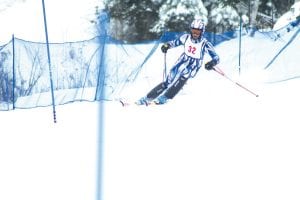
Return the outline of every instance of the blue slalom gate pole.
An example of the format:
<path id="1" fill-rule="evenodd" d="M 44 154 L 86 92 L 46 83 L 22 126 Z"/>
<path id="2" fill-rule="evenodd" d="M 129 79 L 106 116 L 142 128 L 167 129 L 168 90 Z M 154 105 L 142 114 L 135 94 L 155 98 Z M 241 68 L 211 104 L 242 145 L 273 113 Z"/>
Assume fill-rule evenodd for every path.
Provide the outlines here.
<path id="1" fill-rule="evenodd" d="M 239 59 L 238 63 L 239 67 L 239 76 L 241 73 L 241 44 L 242 30 L 242 18 L 240 14 L 240 18 L 239 31 Z"/>
<path id="2" fill-rule="evenodd" d="M 47 49 L 48 62 L 49 72 L 49 76 L 51 89 L 52 105 L 53 111 L 53 115 L 54 123 L 56 123 L 57 122 L 56 117 L 55 103 L 54 92 L 52 76 L 51 61 L 50 57 L 50 53 L 48 37 L 47 23 L 46 18 L 45 5 L 44 0 L 42 0 L 43 11 L 44 21 L 45 33 Z"/>

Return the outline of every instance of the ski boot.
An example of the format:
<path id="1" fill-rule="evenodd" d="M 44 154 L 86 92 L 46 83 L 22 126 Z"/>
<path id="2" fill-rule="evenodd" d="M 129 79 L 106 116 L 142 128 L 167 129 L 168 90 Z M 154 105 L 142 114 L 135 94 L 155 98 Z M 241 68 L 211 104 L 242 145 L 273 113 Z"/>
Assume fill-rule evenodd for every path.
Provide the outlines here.
<path id="1" fill-rule="evenodd" d="M 167 103 L 168 99 L 169 100 L 165 95 L 162 95 L 160 96 L 156 99 L 153 101 L 156 105 L 161 105 Z"/>
<path id="2" fill-rule="evenodd" d="M 151 100 L 151 99 L 146 97 L 142 97 L 142 98 L 136 101 L 135 104 L 138 105 L 146 105 L 146 106 L 150 104 Z"/>

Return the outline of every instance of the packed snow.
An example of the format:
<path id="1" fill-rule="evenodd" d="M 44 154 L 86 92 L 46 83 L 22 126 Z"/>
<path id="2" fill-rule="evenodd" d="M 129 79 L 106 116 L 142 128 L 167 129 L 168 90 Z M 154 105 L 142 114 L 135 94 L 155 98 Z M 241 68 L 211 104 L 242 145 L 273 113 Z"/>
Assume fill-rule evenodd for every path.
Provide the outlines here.
<path id="1" fill-rule="evenodd" d="M 300 175 L 300 141 L 298 119 L 300 95 L 298 93 L 300 80 L 296 78 L 285 81 L 285 73 L 297 72 L 296 67 L 299 38 L 298 35 L 268 68 L 264 69 L 299 29 L 299 26 L 278 40 L 274 40 L 257 33 L 254 38 L 242 36 L 242 60 L 239 75 L 238 56 L 238 38 L 219 44 L 216 49 L 222 59 L 218 67 L 233 81 L 213 71 L 206 71 L 203 67 L 194 79 L 190 80 L 178 96 L 165 105 L 157 106 L 134 106 L 122 107 L 118 101 L 96 102 L 80 102 L 57 106 L 57 123 L 53 123 L 52 107 L 21 109 L 0 112 L 1 129 L 0 136 L 0 199 L 7 200 L 29 199 L 34 200 L 44 199 L 48 200 L 85 199 L 117 200 L 124 199 L 137 200 L 144 199 L 149 200 L 184 199 L 197 200 L 201 199 L 210 200 L 229 199 L 233 200 L 252 199 L 264 200 L 299 199 Z M 163 68 L 163 55 L 159 48 L 147 62 L 139 79 L 123 93 L 126 98 L 135 99 L 144 95 L 161 80 Z M 167 55 L 167 67 L 171 67 L 182 49 L 171 49 Z M 258 98 L 238 85 L 239 84 L 258 94 Z M 147 75 L 152 81 L 146 80 Z"/>

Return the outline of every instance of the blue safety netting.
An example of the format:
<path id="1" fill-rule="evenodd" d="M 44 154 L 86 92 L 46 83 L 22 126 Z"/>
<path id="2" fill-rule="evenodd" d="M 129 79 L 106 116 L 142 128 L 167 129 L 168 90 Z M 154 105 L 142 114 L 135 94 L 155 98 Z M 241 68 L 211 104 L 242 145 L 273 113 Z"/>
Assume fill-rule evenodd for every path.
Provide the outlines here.
<path id="1" fill-rule="evenodd" d="M 60 105 L 76 101 L 86 101 L 111 100 L 120 97 L 120 95 L 127 86 L 138 78 L 141 72 L 150 59 L 154 58 L 155 53 L 161 43 L 178 37 L 181 33 L 166 32 L 158 40 L 143 42 L 136 44 L 127 44 L 121 41 L 117 41 L 104 34 L 101 36 L 84 41 L 57 43 L 50 43 L 49 46 L 51 58 L 51 65 L 53 86 L 53 90 L 56 105 Z M 27 41 L 17 38 L 12 37 L 12 40 L 0 47 L 0 110 L 9 110 L 17 108 L 31 108 L 52 105 L 51 92 L 46 44 Z M 215 45 L 218 45 L 225 41 L 238 37 L 239 32 L 236 30 L 220 34 L 206 33 L 206 37 Z M 284 35 L 299 25 L 299 20 L 277 31 L 262 32 L 263 35 L 270 40 L 280 40 Z M 274 60 L 270 59 L 270 63 L 273 62 L 280 53 L 278 51 L 278 55 L 274 55 Z M 162 64 L 159 66 L 153 66 L 153 68 L 163 68 Z M 299 31 L 297 31 L 291 41 L 297 36 Z M 243 30 L 242 34 L 247 34 L 247 30 Z M 293 72 L 293 76 L 300 76 Z M 289 40 L 285 43 L 289 46 Z M 269 65 L 264 67 L 268 69 Z"/>
<path id="2" fill-rule="evenodd" d="M 56 105 L 77 101 L 93 101 L 103 99 L 109 99 L 117 92 L 124 82 L 134 79 L 138 72 L 139 64 L 142 64 L 151 51 L 156 45 L 152 43 L 139 46 L 112 43 L 103 38 L 96 37 L 90 40 L 77 42 L 55 43 L 49 44 L 51 55 L 51 63 L 52 77 L 54 88 L 54 93 Z M 10 42 L 0 48 L 0 74 L 1 78 L 0 93 L 0 110 L 8 110 L 16 108 L 30 108 L 42 106 L 48 106 L 52 104 L 46 45 L 43 43 L 38 43 L 22 40 L 14 37 Z M 101 97 L 103 89 L 105 95 Z"/>
<path id="3" fill-rule="evenodd" d="M 51 105 L 50 87 L 49 74 L 46 45 L 43 43 L 36 43 L 22 40 L 14 37 L 11 41 L 2 48 L 0 53 L 1 79 L 1 95 L 0 100 L 1 109 L 7 110 L 14 108 L 28 108 Z M 97 54 L 99 49 L 98 38 L 91 39 L 93 40 L 85 41 L 50 45 L 51 53 L 51 67 L 55 93 L 55 97 L 57 104 L 61 104 L 78 100 L 95 100 L 95 88 L 97 80 L 94 74 L 98 72 L 98 64 L 101 60 Z"/>

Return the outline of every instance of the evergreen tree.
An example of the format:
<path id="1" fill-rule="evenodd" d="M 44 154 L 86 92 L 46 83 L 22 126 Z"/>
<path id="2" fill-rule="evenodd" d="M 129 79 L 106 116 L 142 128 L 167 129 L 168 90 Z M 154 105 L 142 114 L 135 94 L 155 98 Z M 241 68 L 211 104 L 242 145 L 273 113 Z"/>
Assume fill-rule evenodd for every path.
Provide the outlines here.
<path id="1" fill-rule="evenodd" d="M 168 0 L 160 7 L 159 12 L 159 20 L 157 24 L 151 29 L 151 31 L 157 33 L 161 33 L 164 31 L 179 32 L 183 32 L 187 30 L 191 23 L 193 19 L 197 18 L 201 18 L 204 22 L 207 22 L 207 11 L 203 4 L 201 0 Z"/>
<path id="2" fill-rule="evenodd" d="M 135 42 L 139 41 L 144 40 L 156 39 L 157 34 L 149 31 L 150 28 L 154 26 L 158 19 L 158 15 L 157 11 L 161 3 L 150 0 L 137 1 L 135 0 L 104 0 L 106 10 L 108 11 L 111 19 L 110 24 L 110 35 L 115 38 L 121 40 L 128 42 Z"/>
<path id="3" fill-rule="evenodd" d="M 238 5 L 242 5 L 241 7 L 243 7 L 244 11 L 242 11 L 244 15 L 247 15 L 248 21 L 247 27 L 248 26 L 254 29 L 254 28 L 263 29 L 267 28 L 271 29 L 274 24 L 275 23 L 277 18 L 279 17 L 287 11 L 288 11 L 291 6 L 295 1 L 296 0 L 288 0 L 284 1 L 280 0 L 216 0 L 225 7 L 225 6 L 229 6 L 236 10 L 237 13 L 241 12 L 240 8 L 239 9 Z"/>
<path id="4" fill-rule="evenodd" d="M 260 29 L 271 29 L 277 18 L 290 9 L 295 0 L 288 0 L 284 1 L 280 0 L 145 0 L 141 1 L 133 0 L 104 0 L 105 10 L 109 13 L 110 21 L 109 35 L 114 38 L 128 42 L 136 42 L 146 40 L 158 39 L 161 35 L 163 31 L 182 32 L 187 31 L 191 21 L 195 18 L 200 18 L 204 20 L 207 25 L 205 30 L 208 32 L 222 33 L 223 32 L 233 30 L 239 27 L 240 15 L 243 17 L 243 25 L 247 27 L 252 27 Z"/>
<path id="5" fill-rule="evenodd" d="M 237 27 L 239 26 L 239 17 L 237 11 L 232 7 L 228 5 L 226 5 L 220 4 L 218 0 L 203 0 L 204 5 L 207 9 L 208 13 L 208 22 L 206 28 L 207 32 L 220 33 L 222 33 L 226 31 L 233 30 Z"/>

